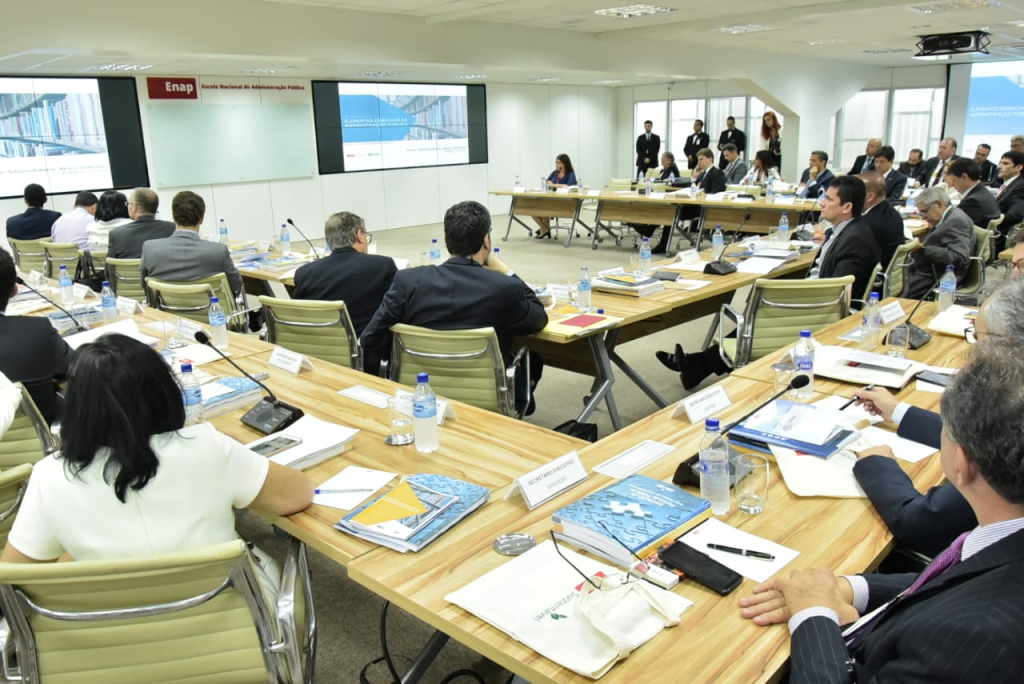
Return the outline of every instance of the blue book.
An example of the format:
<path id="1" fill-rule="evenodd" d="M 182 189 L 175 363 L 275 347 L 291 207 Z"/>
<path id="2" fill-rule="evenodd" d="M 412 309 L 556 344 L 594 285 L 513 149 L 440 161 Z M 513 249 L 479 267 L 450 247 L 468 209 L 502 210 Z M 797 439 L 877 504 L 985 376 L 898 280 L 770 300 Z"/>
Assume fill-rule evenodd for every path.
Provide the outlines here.
<path id="1" fill-rule="evenodd" d="M 807 411 L 815 408 L 813 404 L 802 404 L 785 400 L 775 400 L 776 414 L 767 419 L 764 414 L 771 406 L 765 407 L 730 430 L 728 437 L 730 442 L 735 445 L 770 454 L 770 445 L 786 447 L 802 453 L 826 458 L 856 439 L 860 430 L 838 426 L 823 444 L 818 444 L 800 440 L 792 429 L 786 427 L 787 418 L 793 410 Z M 805 422 L 807 417 L 801 417 Z"/>
<path id="2" fill-rule="evenodd" d="M 555 536 L 625 567 L 631 566 L 636 560 L 633 554 L 643 559 L 665 542 L 676 538 L 711 515 L 710 503 L 672 484 L 641 475 L 634 474 L 572 503 L 553 514 Z"/>

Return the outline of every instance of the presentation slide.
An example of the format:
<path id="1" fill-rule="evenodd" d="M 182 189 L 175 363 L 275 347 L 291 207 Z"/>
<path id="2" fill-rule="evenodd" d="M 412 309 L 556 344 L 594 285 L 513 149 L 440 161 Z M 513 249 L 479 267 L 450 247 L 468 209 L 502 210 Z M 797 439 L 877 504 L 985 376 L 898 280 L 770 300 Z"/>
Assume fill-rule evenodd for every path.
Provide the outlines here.
<path id="1" fill-rule="evenodd" d="M 313 82 L 320 173 L 351 172 L 480 163 L 487 162 L 486 135 L 486 103 L 484 85 L 408 84 L 352 82 Z"/>
<path id="2" fill-rule="evenodd" d="M 984 143 L 992 146 L 991 161 L 997 163 L 1001 154 L 1009 149 L 1009 140 L 1012 135 L 1024 133 L 1024 60 L 992 63 L 976 63 L 972 65 L 964 139 L 959 154 L 972 157 L 978 144 Z"/>
<path id="3" fill-rule="evenodd" d="M 0 197 L 22 196 L 26 184 L 39 183 L 50 193 L 76 192 L 87 189 L 99 190 L 148 183 L 133 81 L 128 79 L 46 78 L 0 78 Z M 134 116 L 135 130 L 129 125 L 119 131 L 115 141 L 107 140 L 111 124 L 130 121 Z"/>

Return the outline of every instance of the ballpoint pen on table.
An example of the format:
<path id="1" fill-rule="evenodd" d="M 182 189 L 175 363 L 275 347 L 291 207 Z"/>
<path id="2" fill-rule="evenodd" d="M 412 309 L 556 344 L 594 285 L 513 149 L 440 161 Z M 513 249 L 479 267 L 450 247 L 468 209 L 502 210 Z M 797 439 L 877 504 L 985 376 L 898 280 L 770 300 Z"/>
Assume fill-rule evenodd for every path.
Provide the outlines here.
<path id="1" fill-rule="evenodd" d="M 771 561 L 775 561 L 775 555 L 757 551 L 743 549 L 710 543 L 706 546 L 711 549 L 752 558 L 758 560 Z"/>
<path id="2" fill-rule="evenodd" d="M 338 489 L 322 488 L 318 488 L 314 490 L 314 494 L 331 494 L 354 493 L 375 491 L 371 488 Z"/>
<path id="3" fill-rule="evenodd" d="M 839 410 L 842 411 L 844 410 L 853 404 L 858 400 L 859 396 L 855 393 L 853 397 L 848 401 L 841 406 Z M 870 384 L 863 389 L 866 391 L 870 391 L 875 388 L 874 384 Z"/>

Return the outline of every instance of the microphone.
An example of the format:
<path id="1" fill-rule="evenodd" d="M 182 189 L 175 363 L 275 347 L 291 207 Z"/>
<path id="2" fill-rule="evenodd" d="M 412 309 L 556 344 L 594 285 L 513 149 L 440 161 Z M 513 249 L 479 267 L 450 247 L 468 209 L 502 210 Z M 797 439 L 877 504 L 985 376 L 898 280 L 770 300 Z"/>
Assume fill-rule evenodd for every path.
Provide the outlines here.
<path id="1" fill-rule="evenodd" d="M 806 375 L 796 375 L 785 388 L 757 406 L 752 410 L 726 427 L 721 434 L 724 438 L 733 429 L 755 413 L 787 392 L 805 387 L 810 381 Z M 691 456 L 680 463 L 676 470 L 672 480 L 677 486 L 690 485 L 700 487 L 699 475 L 694 469 L 699 462 L 699 453 Z M 734 480 L 731 478 L 730 484 L 734 484 Z"/>
<path id="2" fill-rule="evenodd" d="M 911 323 L 911 320 L 918 310 L 926 298 L 940 282 L 945 273 L 940 276 L 919 299 L 917 303 L 906 320 L 905 323 L 909 329 L 908 338 L 908 347 L 913 350 L 917 349 L 931 341 L 932 335 L 925 330 Z"/>
<path id="3" fill-rule="evenodd" d="M 707 264 L 702 273 L 721 276 L 733 273 L 737 271 L 737 267 L 731 263 L 724 260 L 724 248 L 722 255 Z M 739 231 L 751 217 L 751 213 L 747 213 L 739 225 L 734 233 L 734 240 L 738 235 Z M 698 236 L 698 242 L 700 242 L 699 234 Z"/>
<path id="4" fill-rule="evenodd" d="M 302 238 L 308 243 L 313 250 L 314 254 L 314 259 L 319 259 L 320 257 L 319 253 L 317 249 L 309 239 L 294 223 L 291 218 L 287 218 L 286 222 L 299 233 Z"/>
<path id="5" fill-rule="evenodd" d="M 20 276 L 16 276 L 16 283 L 34 293 L 54 307 L 68 316 L 78 332 L 83 332 L 89 329 L 81 323 L 74 315 L 38 290 L 27 284 Z"/>
<path id="6" fill-rule="evenodd" d="M 200 330 L 194 333 L 194 339 L 201 344 L 208 346 L 247 378 L 257 384 L 268 396 L 263 398 L 251 409 L 240 418 L 243 423 L 265 434 L 269 435 L 284 429 L 304 416 L 304 412 L 296 407 L 279 400 L 268 387 L 242 368 L 213 344 L 210 338 L 205 331 Z"/>

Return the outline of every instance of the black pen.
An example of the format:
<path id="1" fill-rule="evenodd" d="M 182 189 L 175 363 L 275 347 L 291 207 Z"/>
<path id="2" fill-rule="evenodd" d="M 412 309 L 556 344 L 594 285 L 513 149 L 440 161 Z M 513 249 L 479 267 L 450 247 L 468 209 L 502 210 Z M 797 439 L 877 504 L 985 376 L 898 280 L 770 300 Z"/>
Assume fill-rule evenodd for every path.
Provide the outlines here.
<path id="1" fill-rule="evenodd" d="M 770 561 L 775 561 L 775 556 L 767 553 L 757 551 L 741 549 L 727 546 L 708 543 L 707 547 L 711 549 L 761 560 Z"/>
<path id="2" fill-rule="evenodd" d="M 859 398 L 857 394 L 855 393 L 852 399 L 845 403 L 840 407 L 839 412 L 844 410 L 856 402 Z M 870 391 L 875 388 L 874 384 L 870 384 L 865 388 L 865 391 Z"/>

